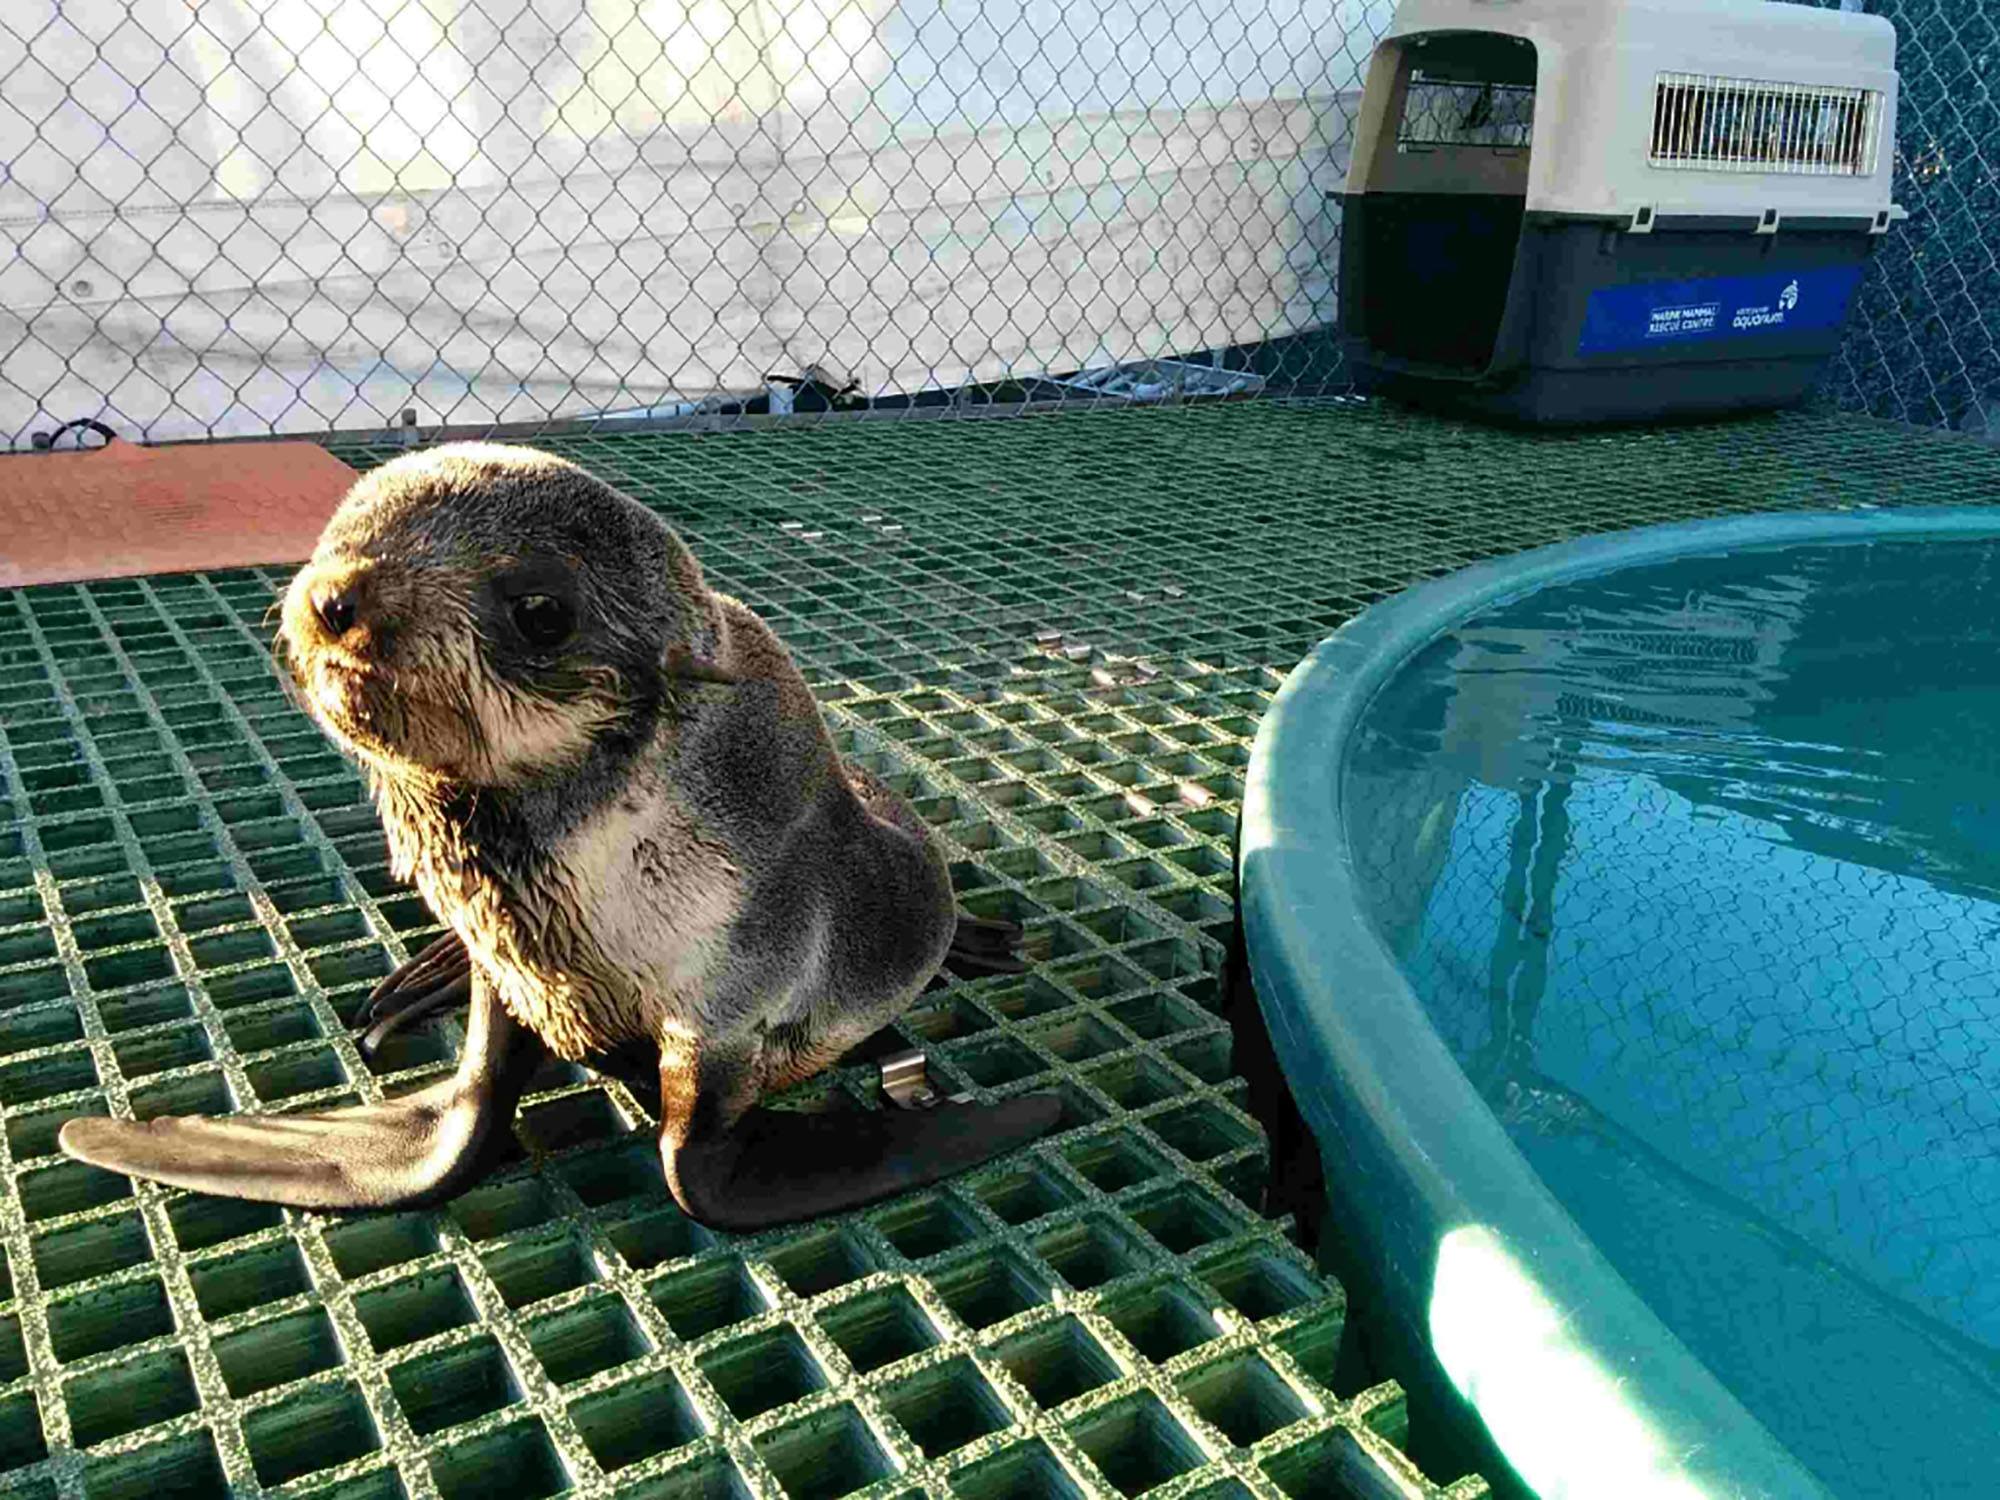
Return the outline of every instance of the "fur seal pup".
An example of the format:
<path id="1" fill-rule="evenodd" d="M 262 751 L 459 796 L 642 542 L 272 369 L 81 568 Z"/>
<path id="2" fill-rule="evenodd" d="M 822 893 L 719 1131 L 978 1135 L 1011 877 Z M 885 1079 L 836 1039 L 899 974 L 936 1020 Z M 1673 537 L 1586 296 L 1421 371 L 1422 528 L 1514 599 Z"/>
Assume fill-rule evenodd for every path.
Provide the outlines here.
<path id="1" fill-rule="evenodd" d="M 886 785 L 841 761 L 808 685 L 773 632 L 743 604 L 709 589 L 693 554 L 654 513 L 559 458 L 498 444 L 454 444 L 399 458 L 359 479 L 283 600 L 282 653 L 309 713 L 365 770 L 394 862 L 451 932 L 377 989 L 376 1009 L 388 1026 L 442 1003 L 470 1002 L 465 1045 L 456 1075 L 395 1101 L 304 1115 L 68 1121 L 59 1142 L 71 1157 L 124 1173 L 211 1193 L 317 1208 L 385 1208 L 447 1199 L 489 1171 L 527 1081 L 550 1052 L 656 1089 L 663 1165 L 672 1196 L 698 1222 L 740 1231 L 861 1205 L 929 1182 L 1027 1142 L 1056 1122 L 1055 1095 L 917 1109 L 786 1111 L 759 1107 L 759 1097 L 814 1075 L 904 1011 L 949 956 L 976 968 L 1010 966 L 999 928 L 956 918 L 948 870 L 923 821 Z"/>

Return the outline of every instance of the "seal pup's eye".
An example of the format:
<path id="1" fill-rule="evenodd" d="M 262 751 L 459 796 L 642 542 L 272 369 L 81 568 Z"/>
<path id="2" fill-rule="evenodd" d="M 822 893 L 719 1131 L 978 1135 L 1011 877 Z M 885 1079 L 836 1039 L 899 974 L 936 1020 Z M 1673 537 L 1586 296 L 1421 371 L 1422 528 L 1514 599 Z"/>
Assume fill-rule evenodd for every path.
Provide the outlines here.
<path id="1" fill-rule="evenodd" d="M 554 646 L 568 638 L 574 629 L 574 616 L 569 604 L 548 594 L 527 594 L 513 601 L 510 607 L 510 618 L 515 628 L 530 645 L 543 648 Z"/>

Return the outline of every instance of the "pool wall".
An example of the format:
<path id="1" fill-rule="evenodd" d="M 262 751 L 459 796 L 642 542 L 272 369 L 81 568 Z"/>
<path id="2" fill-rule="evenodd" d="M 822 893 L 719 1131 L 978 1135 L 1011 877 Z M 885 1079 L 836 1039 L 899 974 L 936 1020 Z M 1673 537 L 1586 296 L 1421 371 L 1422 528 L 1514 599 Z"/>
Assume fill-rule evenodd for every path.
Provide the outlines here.
<path id="1" fill-rule="evenodd" d="M 1540 1181 L 1461 1070 L 1370 921 L 1352 857 L 1342 791 L 1349 744 L 1373 696 L 1418 652 L 1487 607 L 1548 587 L 1649 563 L 1764 546 L 2000 535 L 2000 509 L 1861 509 L 1804 516 L 1750 516 L 1613 533 L 1499 559 L 1417 586 L 1364 612 L 1319 646 L 1287 679 L 1253 746 L 1241 833 L 1238 888 L 1257 1002 L 1300 1111 L 1317 1139 L 1350 1264 L 1339 1268 L 1374 1294 L 1377 1327 L 1419 1405 L 1469 1429 L 1475 1451 L 1496 1454 L 1529 1489 L 1544 1496 L 1818 1496 L 1825 1492 L 1629 1288 Z"/>

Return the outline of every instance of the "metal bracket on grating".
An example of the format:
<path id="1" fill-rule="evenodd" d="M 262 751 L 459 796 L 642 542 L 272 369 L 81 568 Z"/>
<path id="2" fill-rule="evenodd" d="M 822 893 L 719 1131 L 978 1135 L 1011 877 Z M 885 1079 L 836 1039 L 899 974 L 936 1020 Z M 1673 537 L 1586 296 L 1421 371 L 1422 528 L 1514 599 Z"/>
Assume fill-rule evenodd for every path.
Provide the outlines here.
<path id="1" fill-rule="evenodd" d="M 963 1103 L 973 1098 L 970 1092 L 942 1095 L 929 1078 L 927 1058 L 923 1051 L 911 1049 L 884 1059 L 880 1065 L 882 1092 L 898 1107 L 904 1109 L 930 1109 L 944 1102 Z"/>

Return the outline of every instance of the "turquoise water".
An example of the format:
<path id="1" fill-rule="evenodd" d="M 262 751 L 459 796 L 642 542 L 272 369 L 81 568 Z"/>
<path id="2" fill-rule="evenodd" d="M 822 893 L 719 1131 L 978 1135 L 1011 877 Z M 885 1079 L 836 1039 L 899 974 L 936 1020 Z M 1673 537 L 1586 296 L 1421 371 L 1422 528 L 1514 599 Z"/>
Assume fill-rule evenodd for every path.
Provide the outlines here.
<path id="1" fill-rule="evenodd" d="M 2000 544 L 1963 540 L 1792 547 L 1657 564 L 1543 591 L 1484 612 L 1412 663 L 1371 705 L 1342 793 L 1371 914 L 1441 1033 L 1533 1166 L 1635 1290 L 1836 1497 L 1990 1496 L 2000 1491 L 2000 707 Z"/>

